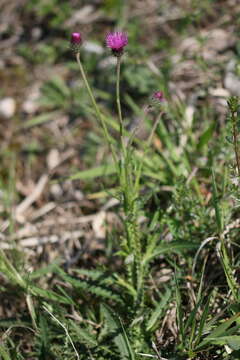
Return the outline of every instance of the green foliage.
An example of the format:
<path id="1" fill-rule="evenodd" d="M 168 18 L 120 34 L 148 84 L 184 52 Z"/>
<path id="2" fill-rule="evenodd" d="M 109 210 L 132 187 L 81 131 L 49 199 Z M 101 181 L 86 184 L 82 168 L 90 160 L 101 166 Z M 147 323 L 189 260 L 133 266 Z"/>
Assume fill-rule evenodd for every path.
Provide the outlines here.
<path id="1" fill-rule="evenodd" d="M 126 333 L 120 319 L 105 305 L 102 305 L 102 306 L 101 310 L 106 320 L 106 325 L 109 332 L 108 336 L 113 337 L 113 340 L 121 355 L 121 359 L 124 360 L 135 360 L 135 356 L 130 344 Z"/>
<path id="2" fill-rule="evenodd" d="M 25 45 L 26 44 L 20 44 L 18 47 L 18 54 L 26 59 L 32 64 L 41 64 L 44 62 L 49 63 L 47 64 L 51 65 L 56 61 L 58 54 L 58 49 L 53 44 L 39 43 L 36 47 L 35 51 L 33 52 L 31 47 L 29 47 L 29 44 Z"/>
<path id="3" fill-rule="evenodd" d="M 46 17 L 44 16 L 49 16 L 51 20 L 50 19 L 50 23 L 51 27 L 55 28 L 60 26 L 64 21 L 68 19 L 68 18 L 71 13 L 71 7 L 68 1 L 63 0 L 60 4 L 58 0 L 52 0 L 48 1 L 42 0 L 30 0 L 28 3 L 27 9 L 30 11 L 34 12 L 40 19 Z"/>
<path id="4" fill-rule="evenodd" d="M 67 71 L 49 77 L 42 85 L 38 112 L 4 132 L 0 156 L 2 164 L 0 183 L 1 215 L 5 221 L 1 230 L 10 223 L 7 235 L 3 234 L 3 246 L 10 247 L 21 222 L 15 226 L 11 218 L 12 210 L 18 202 L 15 182 L 19 187 L 17 156 L 48 152 L 38 138 L 38 131 L 50 136 L 51 122 L 63 117 L 68 119 L 66 130 L 75 152 L 80 151 L 81 169 L 68 170 L 61 180 L 81 181 L 84 197 L 81 203 L 81 215 L 101 211 L 107 197 L 116 198 L 119 203 L 109 211 L 114 212 L 113 221 L 106 225 L 109 246 L 104 246 L 86 258 L 83 245 L 83 255 L 75 267 L 64 267 L 65 258 L 41 268 L 34 257 L 27 262 L 18 249 L 4 251 L 0 249 L 1 294 L 2 310 L 0 348 L 0 359 L 79 360 L 139 360 L 149 357 L 167 359 L 221 359 L 238 360 L 240 356 L 239 250 L 239 145 L 240 114 L 238 97 L 231 97 L 228 101 L 229 113 L 226 120 L 219 121 L 218 100 L 207 94 L 206 87 L 211 85 L 211 79 L 207 80 L 203 92 L 190 107 L 194 111 L 190 123 L 186 120 L 190 106 L 182 100 L 182 82 L 175 85 L 171 79 L 181 57 L 173 46 L 177 34 L 198 37 L 201 23 L 217 9 L 218 16 L 226 10 L 212 0 L 192 1 L 180 11 L 165 19 L 164 11 L 171 15 L 173 10 L 162 3 L 157 10 L 158 20 L 165 20 L 157 29 L 156 37 L 144 46 L 143 40 L 151 36 L 144 31 L 145 21 L 157 26 L 148 19 L 148 10 L 144 19 L 137 15 L 141 10 L 141 4 L 132 12 L 135 2 L 109 0 L 96 2 L 98 18 L 94 38 L 99 37 L 111 27 L 125 27 L 129 34 L 129 45 L 121 69 L 122 107 L 124 118 L 123 140 L 119 133 L 119 122 L 113 94 L 116 83 L 115 64 L 107 63 L 111 53 L 93 53 L 83 46 L 81 53 L 82 63 L 86 66 L 92 93 L 85 90 L 86 83 L 79 75 L 77 65 L 67 52 L 66 23 L 83 6 L 93 6 L 86 1 L 30 0 L 22 12 L 38 27 L 43 26 L 44 31 L 36 42 L 33 36 L 17 45 L 17 55 L 33 66 L 44 64 L 49 67 L 64 61 Z M 164 88 L 166 103 L 145 114 L 144 110 L 153 91 Z M 187 61 L 197 61 L 205 72 L 208 65 L 196 54 L 196 59 L 186 51 Z M 137 129 L 131 130 L 135 119 L 149 134 L 143 140 Z M 15 140 L 25 135 L 32 140 L 23 145 L 15 144 Z M 57 144 L 54 137 L 49 140 L 64 153 L 66 142 Z M 106 132 L 98 124 L 106 126 L 108 144 L 102 140 Z M 9 133 L 13 133 L 14 144 L 9 144 Z M 147 48 L 153 48 L 153 58 L 149 56 Z M 98 35 L 98 26 L 105 28 Z M 41 206 L 44 199 L 40 199 L 36 206 Z M 90 204 L 88 194 L 95 200 Z M 160 49 L 160 57 L 155 56 Z"/>
<path id="5" fill-rule="evenodd" d="M 112 300 L 118 303 L 118 304 L 122 304 L 122 300 L 120 296 L 115 292 L 104 284 L 104 283 L 100 282 L 100 285 L 97 280 L 83 279 L 78 279 L 71 277 L 67 275 L 61 270 L 58 268 L 56 271 L 61 277 L 63 279 L 68 283 L 72 285 L 76 290 L 81 289 L 79 290 L 84 290 L 94 295 L 103 299 L 110 300 Z M 87 271 L 86 276 L 88 273 Z"/>
<path id="6" fill-rule="evenodd" d="M 189 245 L 193 243 L 195 239 L 199 238 L 200 233 L 204 238 L 208 236 L 209 229 L 209 225 L 214 223 L 214 220 L 211 219 L 210 212 L 210 208 L 207 209 L 203 207 L 202 200 L 196 193 L 190 185 L 186 185 L 184 177 L 181 177 L 177 180 L 173 194 L 172 201 L 171 205 L 165 215 L 163 221 L 167 223 L 173 236 L 175 240 L 179 240 L 180 242 L 184 240 L 189 241 Z M 194 235 L 198 234 L 197 237 Z"/>
<path id="7" fill-rule="evenodd" d="M 0 345 L 0 354 L 3 360 L 11 360 L 11 358 L 7 349 L 4 347 Z"/>
<path id="8" fill-rule="evenodd" d="M 155 77 L 154 79 L 151 72 L 145 65 L 141 65 L 131 64 L 125 67 L 123 74 L 123 79 L 125 79 L 126 80 L 128 85 L 131 90 L 131 92 L 137 92 L 138 95 L 146 95 L 151 93 L 152 89 L 157 88 L 158 88 L 158 81 L 156 81 Z"/>

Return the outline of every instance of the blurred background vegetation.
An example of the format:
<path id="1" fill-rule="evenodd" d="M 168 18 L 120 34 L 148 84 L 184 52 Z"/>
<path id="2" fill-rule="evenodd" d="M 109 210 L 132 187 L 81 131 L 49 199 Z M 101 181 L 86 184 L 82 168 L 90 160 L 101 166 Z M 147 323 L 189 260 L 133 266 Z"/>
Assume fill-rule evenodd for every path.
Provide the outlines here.
<path id="1" fill-rule="evenodd" d="M 216 1 L 206 0 L 199 2 L 193 0 L 169 1 L 152 0 L 144 1 L 137 0 L 123 1 L 118 0 L 94 1 L 59 1 L 55 0 L 7 1 L 2 0 L 2 9 L 0 17 L 1 51 L 0 78 L 2 83 L 0 108 L 1 122 L 1 153 L 3 157 L 1 170 L 3 179 L 8 168 L 8 159 L 5 155 L 11 149 L 18 153 L 18 173 L 22 175 L 20 181 L 25 187 L 31 181 L 35 182 L 48 166 L 47 162 L 53 150 L 59 156 L 71 148 L 72 154 L 65 165 L 56 169 L 55 176 L 74 174 L 77 170 L 101 163 L 101 155 L 102 140 L 93 118 L 86 93 L 78 73 L 77 65 L 69 49 L 69 37 L 72 31 L 79 31 L 83 33 L 84 39 L 82 54 L 83 60 L 98 99 L 109 116 L 115 114 L 115 105 L 113 95 L 115 77 L 114 70 L 114 60 L 104 44 L 104 39 L 107 32 L 114 29 L 123 29 L 129 33 L 129 43 L 122 70 L 122 102 L 127 125 L 131 124 L 137 115 L 139 109 L 146 104 L 153 91 L 163 90 L 173 106 L 167 126 L 172 127 L 172 136 L 178 142 L 182 131 L 187 127 L 198 136 L 191 139 L 196 143 L 206 131 L 212 133 L 223 124 L 226 111 L 226 97 L 230 94 L 238 94 L 239 50 L 239 4 L 235 1 Z M 98 190 L 98 186 L 93 185 L 92 191 Z M 201 141 L 197 148 L 204 146 Z"/>
<path id="2" fill-rule="evenodd" d="M 217 232 L 212 203 L 211 167 L 215 168 L 221 205 L 227 224 L 237 217 L 238 208 L 234 202 L 235 190 L 232 182 L 234 155 L 228 136 L 227 99 L 230 95 L 240 95 L 240 4 L 238 0 L 60 0 L 1 0 L 0 25 L 0 164 L 0 244 L 20 270 L 35 269 L 60 259 L 67 268 L 73 264 L 88 268 L 101 265 L 115 269 L 121 266 L 112 255 L 119 242 L 119 221 L 114 210 L 117 203 L 111 202 L 116 184 L 115 175 L 101 129 L 96 121 L 75 60 L 69 48 L 70 33 L 77 31 L 83 33 L 82 59 L 101 109 L 108 119 L 113 135 L 116 124 L 115 89 L 115 60 L 105 45 L 105 35 L 116 28 L 128 32 L 129 44 L 123 60 L 121 82 L 122 105 L 126 125 L 129 129 L 141 117 L 141 109 L 148 104 L 153 91 L 164 91 L 169 108 L 157 130 L 152 149 L 144 167 L 143 186 L 143 200 L 145 204 L 142 217 L 149 220 L 158 215 L 161 220 L 161 236 L 177 241 L 183 239 L 197 245 Z M 14 316 L 17 310 L 26 309 L 19 299 L 12 299 L 11 290 L 4 286 L 0 314 L 3 318 Z M 167 260 L 159 263 L 160 274 L 171 286 L 174 267 L 171 255 L 166 255 Z M 184 259 L 187 270 L 192 265 L 193 253 Z M 153 120 L 151 116 L 144 125 L 148 134 Z M 223 281 L 216 271 L 216 281 Z M 233 194 L 229 201 L 229 191 Z"/>

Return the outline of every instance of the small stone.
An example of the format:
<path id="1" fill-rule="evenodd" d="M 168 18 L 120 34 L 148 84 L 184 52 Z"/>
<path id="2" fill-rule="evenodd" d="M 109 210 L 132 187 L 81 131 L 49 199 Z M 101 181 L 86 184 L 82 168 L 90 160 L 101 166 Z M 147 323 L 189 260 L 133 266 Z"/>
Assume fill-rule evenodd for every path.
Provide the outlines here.
<path id="1" fill-rule="evenodd" d="M 209 88 L 209 94 L 215 97 L 219 97 L 228 98 L 230 96 L 230 92 L 226 89 L 222 88 L 218 87 L 220 88 Z"/>
<path id="2" fill-rule="evenodd" d="M 34 27 L 32 30 L 31 34 L 33 39 L 34 40 L 36 41 L 40 39 L 42 35 L 42 29 L 39 27 Z"/>
<path id="3" fill-rule="evenodd" d="M 103 54 L 104 50 L 102 46 L 95 43 L 93 42 L 87 41 L 85 42 L 84 42 L 83 46 L 84 50 L 90 53 L 92 53 L 99 54 L 99 55 Z"/>
<path id="4" fill-rule="evenodd" d="M 218 28 L 212 30 L 205 33 L 206 38 L 206 42 L 204 46 L 209 50 L 213 50 L 216 52 L 222 52 L 228 49 L 234 45 L 236 41 L 236 39 L 234 35 L 222 29 Z"/>
<path id="5" fill-rule="evenodd" d="M 53 170 L 56 166 L 57 167 L 60 162 L 60 155 L 58 150 L 56 149 L 51 149 L 47 156 L 47 160 L 46 158 L 48 168 L 49 170 Z"/>
<path id="6" fill-rule="evenodd" d="M 58 199 L 63 195 L 63 191 L 60 185 L 56 183 L 54 185 L 53 183 L 50 187 L 50 192 L 52 196 L 56 199 Z"/>
<path id="7" fill-rule="evenodd" d="M 181 44 L 180 47 L 181 51 L 190 56 L 192 56 L 196 54 L 197 53 L 199 53 L 201 46 L 200 42 L 195 38 L 193 37 L 189 37 L 185 39 L 184 39 Z"/>
<path id="8" fill-rule="evenodd" d="M 228 72 L 225 77 L 224 81 L 224 85 L 227 90 L 233 95 L 240 96 L 240 81 L 237 75 L 233 74 L 235 73 Z"/>
<path id="9" fill-rule="evenodd" d="M 13 98 L 9 97 L 7 97 L 0 100 L 0 116 L 1 116 L 7 119 L 12 117 L 15 113 L 16 109 L 16 102 Z"/>
<path id="10" fill-rule="evenodd" d="M 36 112 L 39 108 L 40 104 L 39 105 L 40 91 L 40 84 L 38 83 L 36 84 L 30 88 L 29 88 L 27 96 L 25 100 L 22 105 L 22 110 L 28 114 L 32 114 Z"/>

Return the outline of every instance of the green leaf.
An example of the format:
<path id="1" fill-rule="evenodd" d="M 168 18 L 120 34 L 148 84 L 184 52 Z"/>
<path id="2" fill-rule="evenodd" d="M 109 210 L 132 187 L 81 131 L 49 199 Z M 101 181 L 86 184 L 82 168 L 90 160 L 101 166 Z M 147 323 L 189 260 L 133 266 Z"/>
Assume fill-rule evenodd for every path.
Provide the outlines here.
<path id="1" fill-rule="evenodd" d="M 60 269 L 56 269 L 56 271 L 66 282 L 72 285 L 75 289 L 79 289 L 84 290 L 87 294 L 87 292 L 106 299 L 114 301 L 120 304 L 124 304 L 120 296 L 112 291 L 109 287 L 100 286 L 97 282 L 95 284 L 93 281 L 89 280 L 77 279 L 67 275 Z"/>
<path id="2" fill-rule="evenodd" d="M 93 179 L 97 177 L 100 177 L 115 174 L 116 172 L 116 166 L 113 164 L 105 164 L 107 165 L 102 165 L 91 169 L 80 171 L 69 177 L 70 180 L 82 180 Z"/>
<path id="3" fill-rule="evenodd" d="M 51 112 L 45 113 L 34 117 L 24 123 L 21 127 L 27 129 L 34 126 L 41 125 L 49 121 L 55 120 L 60 114 L 60 112 L 58 111 L 53 111 Z"/>
<path id="4" fill-rule="evenodd" d="M 240 317 L 240 313 L 237 313 L 229 319 L 225 321 L 225 322 L 220 325 L 215 329 L 213 331 L 205 340 L 210 337 L 217 337 L 223 335 L 224 333 L 232 324 L 234 322 Z"/>
<path id="5" fill-rule="evenodd" d="M 231 136 L 226 136 L 225 138 L 227 141 L 228 142 L 231 144 L 233 144 L 233 137 Z"/>
<path id="6" fill-rule="evenodd" d="M 11 360 L 11 358 L 7 349 L 1 345 L 0 346 L 0 354 L 2 359 L 5 360 Z"/>
<path id="7" fill-rule="evenodd" d="M 159 320 L 171 296 L 171 291 L 168 289 L 167 289 L 160 302 L 155 309 L 152 314 L 149 320 L 148 319 L 146 330 L 149 331 L 154 327 Z"/>
<path id="8" fill-rule="evenodd" d="M 98 345 L 98 343 L 94 336 L 91 334 L 85 329 L 76 324 L 74 321 L 70 320 L 70 324 L 75 333 L 84 343 L 90 347 L 93 347 Z"/>
<path id="9" fill-rule="evenodd" d="M 33 280 L 34 279 L 40 278 L 40 277 L 53 272 L 57 264 L 58 263 L 52 263 L 47 266 L 43 267 L 32 272 L 27 274 L 27 279 Z"/>
<path id="10" fill-rule="evenodd" d="M 207 300 L 207 303 L 205 304 L 203 312 L 201 316 L 200 323 L 198 328 L 198 332 L 196 337 L 194 341 L 195 346 L 197 345 L 200 340 L 202 335 L 205 328 L 205 325 L 209 311 L 210 302 L 212 294 L 210 294 Z"/>
<path id="11" fill-rule="evenodd" d="M 21 288 L 25 289 L 27 288 L 27 284 L 19 273 L 11 263 L 8 259 L 4 252 L 0 249 L 0 272 L 1 272 L 7 277 L 10 282 L 21 287 Z"/>
<path id="12" fill-rule="evenodd" d="M 240 348 L 240 336 L 236 335 L 232 335 L 234 336 L 226 336 L 214 338 L 209 338 L 209 343 L 216 345 L 227 345 L 233 350 L 239 350 Z"/>
<path id="13" fill-rule="evenodd" d="M 184 313 L 183 314 L 182 299 L 181 294 L 177 277 L 176 278 L 176 273 L 174 274 L 175 282 L 176 300 L 177 316 L 177 320 L 179 332 L 179 338 L 182 343 L 185 343 L 186 338 L 185 338 L 183 321 L 183 317 Z"/>
<path id="14" fill-rule="evenodd" d="M 144 258 L 143 259 L 143 263 L 144 265 L 150 261 L 154 258 L 164 253 L 179 252 L 186 250 L 190 250 L 194 249 L 198 247 L 198 245 L 187 242 L 182 241 L 178 241 L 176 242 L 171 242 L 166 244 L 161 244 L 155 248 L 155 249 L 153 252 L 145 254 Z"/>
<path id="15" fill-rule="evenodd" d="M 119 318 L 113 312 L 109 307 L 105 305 L 101 305 L 101 310 L 106 320 L 107 326 L 109 330 L 113 336 L 113 340 L 119 351 L 122 360 L 135 360 L 135 356 L 130 344 L 128 338 Z"/>
<path id="16" fill-rule="evenodd" d="M 218 337 L 221 337 L 225 335 L 227 330 L 232 324 L 234 322 L 240 317 L 240 313 L 237 313 L 229 319 L 224 322 L 211 332 L 199 345 L 196 349 L 198 349 L 204 346 L 209 343 L 211 343 L 212 339 L 214 339 Z"/>
<path id="17" fill-rule="evenodd" d="M 31 293 L 35 296 L 39 296 L 44 298 L 46 301 L 47 299 L 50 300 L 55 301 L 59 303 L 70 304 L 74 305 L 74 302 L 68 298 L 67 298 L 56 293 L 51 290 L 42 289 L 38 287 L 31 285 L 30 288 Z"/>
<path id="18" fill-rule="evenodd" d="M 199 140 L 197 147 L 198 152 L 199 151 L 202 150 L 203 147 L 208 144 L 208 143 L 212 137 L 213 134 L 216 126 L 216 124 L 215 122 L 211 124 L 200 137 Z"/>
<path id="19" fill-rule="evenodd" d="M 100 284 L 108 284 L 108 285 L 116 283 L 117 279 L 117 278 L 111 275 L 105 271 L 96 270 L 82 269 L 74 269 L 74 272 L 79 273 L 77 274 L 83 275 L 90 278 L 91 279 L 98 282 Z"/>

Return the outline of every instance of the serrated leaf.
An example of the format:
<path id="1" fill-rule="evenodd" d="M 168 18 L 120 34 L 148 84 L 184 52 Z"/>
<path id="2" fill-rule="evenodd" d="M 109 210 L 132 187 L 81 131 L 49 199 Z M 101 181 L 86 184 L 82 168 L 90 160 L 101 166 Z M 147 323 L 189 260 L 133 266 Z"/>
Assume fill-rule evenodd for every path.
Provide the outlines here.
<path id="1" fill-rule="evenodd" d="M 32 272 L 27 274 L 27 279 L 33 280 L 34 279 L 40 278 L 42 276 L 53 272 L 57 264 L 58 263 L 52 263 L 47 266 L 43 267 Z"/>
<path id="2" fill-rule="evenodd" d="M 225 138 L 227 141 L 228 142 L 231 144 L 233 144 L 233 137 L 231 136 L 226 136 Z"/>
<path id="3" fill-rule="evenodd" d="M 87 330 L 83 328 L 79 325 L 74 322 L 75 321 L 70 320 L 70 324 L 75 333 L 80 339 L 81 340 L 90 347 L 93 347 L 98 345 L 98 343 L 94 336 L 87 331 Z"/>
<path id="4" fill-rule="evenodd" d="M 119 319 L 108 306 L 104 305 L 101 305 L 101 310 L 106 320 L 107 326 L 113 337 L 113 340 L 119 351 L 122 360 L 135 360 L 135 356 L 128 339 L 126 334 Z"/>
<path id="5" fill-rule="evenodd" d="M 74 269 L 74 273 L 75 272 L 81 275 L 84 275 L 90 278 L 95 281 L 96 281 L 100 284 L 112 284 L 116 283 L 116 278 L 106 272 L 97 270 L 79 269 Z"/>
<path id="6" fill-rule="evenodd" d="M 106 299 L 112 300 L 120 304 L 124 304 L 120 296 L 111 290 L 106 287 L 104 287 L 87 280 L 77 279 L 67 275 L 60 269 L 59 268 L 55 270 L 66 282 L 71 284 L 74 288 L 84 290 L 87 292 Z"/>

